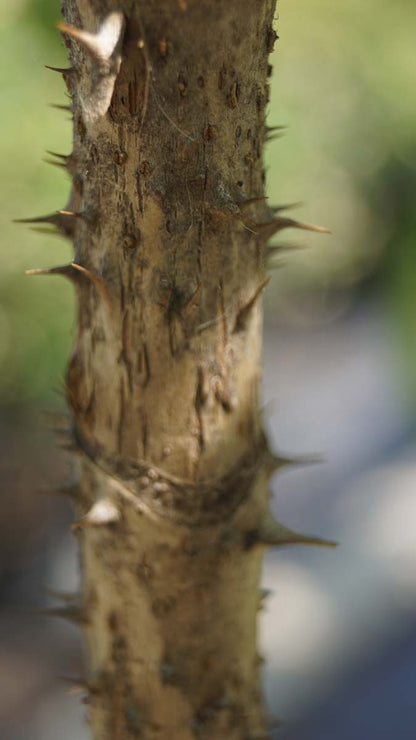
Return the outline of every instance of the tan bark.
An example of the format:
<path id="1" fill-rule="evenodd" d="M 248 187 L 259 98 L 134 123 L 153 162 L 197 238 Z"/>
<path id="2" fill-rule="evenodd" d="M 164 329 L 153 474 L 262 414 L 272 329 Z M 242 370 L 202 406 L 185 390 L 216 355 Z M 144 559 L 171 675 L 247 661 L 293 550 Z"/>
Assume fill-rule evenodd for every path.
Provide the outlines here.
<path id="1" fill-rule="evenodd" d="M 268 512 L 268 476 L 285 461 L 274 458 L 267 446 L 258 409 L 261 339 L 261 294 L 266 284 L 265 261 L 268 239 L 280 229 L 297 224 L 276 214 L 264 200 L 263 144 L 266 136 L 265 109 L 268 98 L 268 58 L 276 36 L 272 24 L 275 0 L 119 0 L 118 5 L 100 0 L 65 0 L 62 32 L 68 46 L 71 67 L 63 73 L 71 95 L 74 120 L 74 153 L 62 160 L 74 179 L 69 205 L 52 222 L 74 240 L 74 263 L 51 271 L 66 276 L 75 282 L 79 301 L 77 338 L 67 373 L 67 393 L 79 461 L 80 485 L 71 490 L 79 517 L 76 525 L 82 556 L 83 588 L 80 618 L 84 622 L 88 656 L 87 686 L 92 730 L 95 740 L 226 740 L 247 740 L 266 736 L 256 645 L 256 616 L 259 606 L 258 585 L 262 546 L 319 541 L 294 534 L 273 520 Z"/>

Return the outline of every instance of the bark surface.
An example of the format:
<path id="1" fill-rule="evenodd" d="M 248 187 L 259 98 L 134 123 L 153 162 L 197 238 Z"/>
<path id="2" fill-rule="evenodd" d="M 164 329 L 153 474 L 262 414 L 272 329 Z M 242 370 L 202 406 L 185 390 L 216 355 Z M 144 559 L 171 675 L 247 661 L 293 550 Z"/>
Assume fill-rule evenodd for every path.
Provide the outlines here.
<path id="1" fill-rule="evenodd" d="M 74 180 L 68 207 L 54 216 L 52 222 L 74 240 L 74 263 L 48 271 L 66 276 L 75 283 L 79 301 L 77 338 L 67 373 L 67 393 L 79 462 L 80 482 L 71 489 L 77 512 L 83 579 L 79 619 L 84 623 L 88 657 L 87 687 L 91 727 L 95 740 L 249 740 L 266 736 L 256 645 L 256 617 L 259 606 L 258 585 L 262 546 L 308 541 L 273 521 L 268 512 L 268 476 L 285 461 L 275 459 L 267 447 L 258 409 L 261 339 L 261 296 L 265 283 L 266 244 L 271 235 L 294 222 L 277 216 L 264 201 L 263 145 L 266 137 L 265 110 L 268 98 L 268 58 L 276 37 L 272 24 L 275 0 L 119 0 L 117 4 L 100 0 L 64 0 L 62 33 L 69 50 L 70 69 L 62 71 L 72 99 L 74 142 L 72 155 L 61 158 Z"/>

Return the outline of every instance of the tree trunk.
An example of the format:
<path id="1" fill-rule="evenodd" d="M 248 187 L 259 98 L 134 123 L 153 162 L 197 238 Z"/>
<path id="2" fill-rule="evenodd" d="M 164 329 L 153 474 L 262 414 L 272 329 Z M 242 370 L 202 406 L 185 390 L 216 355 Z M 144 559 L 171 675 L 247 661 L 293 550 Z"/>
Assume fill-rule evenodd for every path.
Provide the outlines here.
<path id="1" fill-rule="evenodd" d="M 276 38 L 272 25 L 275 0 L 119 0 L 118 5 L 100 0 L 64 0 L 65 23 L 59 25 L 69 50 L 70 69 L 62 71 L 73 101 L 74 143 L 72 155 L 61 158 L 74 179 L 69 205 L 49 219 L 74 240 L 74 263 L 44 272 L 62 274 L 75 282 L 79 301 L 77 338 L 67 373 L 67 394 L 78 457 L 79 483 L 71 489 L 77 512 L 82 565 L 82 600 L 78 617 L 84 623 L 88 657 L 88 706 L 95 740 L 247 740 L 266 737 L 256 646 L 259 571 L 264 546 L 319 541 L 295 534 L 273 520 L 268 511 L 268 477 L 285 462 L 270 453 L 262 427 L 258 404 L 261 340 L 261 294 L 266 284 L 265 261 L 269 237 L 287 226 L 309 227 L 278 215 L 264 201 L 263 145 L 266 137 L 265 110 L 268 98 L 268 57 Z"/>

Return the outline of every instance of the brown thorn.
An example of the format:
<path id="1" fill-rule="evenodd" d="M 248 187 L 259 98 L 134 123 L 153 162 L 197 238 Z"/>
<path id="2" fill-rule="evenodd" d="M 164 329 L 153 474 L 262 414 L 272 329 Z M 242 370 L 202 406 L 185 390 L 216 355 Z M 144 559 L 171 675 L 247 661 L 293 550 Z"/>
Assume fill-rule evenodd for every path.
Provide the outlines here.
<path id="1" fill-rule="evenodd" d="M 265 128 L 267 133 L 276 131 L 280 131 L 287 130 L 289 127 L 286 125 L 278 125 L 276 126 L 266 126 Z"/>
<path id="2" fill-rule="evenodd" d="M 243 222 L 245 225 L 249 224 L 252 226 L 258 227 L 260 225 L 254 220 L 247 216 L 243 216 Z M 253 231 L 252 233 L 257 233 Z"/>
<path id="3" fill-rule="evenodd" d="M 301 250 L 307 248 L 307 245 L 301 244 L 297 244 L 286 243 L 278 245 L 268 245 L 266 248 L 266 256 L 269 258 L 281 252 L 287 252 Z"/>
<path id="4" fill-rule="evenodd" d="M 72 113 L 72 106 L 56 104 L 49 104 L 49 107 L 59 110 L 67 111 Z"/>
<path id="5" fill-rule="evenodd" d="M 61 275 L 71 280 L 78 284 L 79 280 L 78 272 L 73 268 L 73 264 L 71 262 L 70 264 L 51 268 L 46 268 L 30 269 L 25 271 L 25 275 Z"/>
<path id="6" fill-rule="evenodd" d="M 304 203 L 302 202 L 295 202 L 291 203 L 278 206 L 272 206 L 271 209 L 275 214 L 279 213 L 283 211 L 295 209 L 304 205 Z"/>
<path id="7" fill-rule="evenodd" d="M 35 217 L 31 218 L 15 219 L 14 218 L 13 223 L 31 224 L 38 223 L 50 223 L 54 224 L 56 220 L 56 213 L 51 213 L 53 214 L 48 214 L 44 216 Z"/>
<path id="8" fill-rule="evenodd" d="M 318 537 L 302 534 L 294 531 L 288 528 L 273 518 L 270 512 L 266 512 L 263 520 L 258 527 L 247 532 L 245 536 L 245 548 L 249 549 L 254 546 L 273 547 L 292 545 L 310 545 L 326 547 L 335 547 L 339 544 L 334 541 L 326 540 Z"/>
<path id="9" fill-rule="evenodd" d="M 282 228 L 291 227 L 300 229 L 320 233 L 331 234 L 331 232 L 328 228 L 308 223 L 302 222 L 297 221 L 292 219 L 281 219 L 279 220 L 287 222 L 282 225 Z"/>
<path id="10" fill-rule="evenodd" d="M 286 132 L 282 131 L 282 132 L 271 135 L 266 134 L 265 141 L 267 143 L 271 142 L 272 141 L 282 139 Z"/>
<path id="11" fill-rule="evenodd" d="M 61 169 L 67 170 L 67 166 L 65 163 L 61 162 L 57 162 L 53 160 L 45 158 L 42 161 L 53 166 L 57 167 Z"/>
<path id="12" fill-rule="evenodd" d="M 62 161 L 66 162 L 70 159 L 70 155 L 66 155 L 55 152 L 50 150 L 46 150 L 47 154 L 48 154 L 62 160 Z"/>
<path id="13" fill-rule="evenodd" d="M 86 268 L 73 262 L 67 265 L 51 268 L 30 269 L 25 271 L 25 275 L 61 275 L 71 280 L 77 285 L 82 275 L 86 278 L 91 281 L 99 294 L 105 301 L 109 305 L 111 305 L 111 298 L 105 281 L 100 277 L 94 274 Z"/>
<path id="14" fill-rule="evenodd" d="M 271 276 L 268 276 L 261 284 L 257 289 L 252 297 L 245 306 L 240 309 L 237 315 L 233 333 L 237 333 L 245 328 L 250 314 L 255 304 L 259 298 L 261 294 L 271 279 Z"/>
<path id="15" fill-rule="evenodd" d="M 56 237 L 57 236 L 67 236 L 62 234 L 57 228 L 53 228 L 41 227 L 30 227 L 30 231 L 37 233 L 45 234 Z"/>
<path id="16" fill-rule="evenodd" d="M 268 471 L 271 473 L 278 471 L 283 468 L 298 466 L 321 464 L 325 462 L 325 460 L 323 456 L 319 454 L 313 455 L 297 456 L 291 456 L 278 453 L 275 454 L 270 452 L 267 457 L 266 463 Z"/>
<path id="17" fill-rule="evenodd" d="M 255 222 L 251 219 L 243 219 L 255 227 L 259 232 L 268 230 L 272 234 L 277 233 L 277 232 L 286 228 L 294 228 L 311 231 L 319 233 L 325 233 L 330 234 L 331 232 L 327 228 L 308 223 L 302 222 L 290 218 L 280 217 L 272 221 L 261 223 Z"/>
<path id="18" fill-rule="evenodd" d="M 92 282 L 98 293 L 107 305 L 112 305 L 111 297 L 109 293 L 107 284 L 103 278 L 93 273 L 87 268 L 76 263 L 72 262 L 71 264 L 72 268 L 85 276 L 89 280 Z"/>
<path id="19" fill-rule="evenodd" d="M 65 211 L 57 211 L 57 212 L 43 216 L 24 219 L 16 219 L 14 223 L 32 224 L 43 223 L 50 224 L 56 227 L 60 233 L 67 237 L 72 238 L 74 229 L 73 226 L 66 216 L 76 216 L 82 214 L 75 214 Z"/>
<path id="20" fill-rule="evenodd" d="M 259 197 L 255 197 L 248 199 L 245 201 L 239 204 L 240 208 L 244 210 L 245 208 L 249 207 L 254 204 L 264 201 L 268 199 L 268 196 L 261 196 Z"/>
<path id="21" fill-rule="evenodd" d="M 66 68 L 61 68 L 48 65 L 45 65 L 45 68 L 54 71 L 63 75 L 71 75 L 76 73 L 76 69 L 74 67 Z"/>

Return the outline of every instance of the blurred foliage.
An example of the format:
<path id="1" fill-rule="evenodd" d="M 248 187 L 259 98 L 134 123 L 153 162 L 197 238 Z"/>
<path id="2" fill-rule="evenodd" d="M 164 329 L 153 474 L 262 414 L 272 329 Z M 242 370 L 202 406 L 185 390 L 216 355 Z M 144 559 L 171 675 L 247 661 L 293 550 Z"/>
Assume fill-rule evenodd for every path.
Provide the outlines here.
<path id="1" fill-rule="evenodd" d="M 328 226 L 334 234 L 322 236 L 300 232 L 279 238 L 280 242 L 309 246 L 284 257 L 284 281 L 279 272 L 267 297 L 268 311 L 287 321 L 328 320 L 346 308 L 361 285 L 383 284 L 400 324 L 403 343 L 410 355 L 408 366 L 415 375 L 416 255 L 413 244 L 416 227 L 413 204 L 416 193 L 416 98 L 413 93 L 414 57 L 414 1 L 360 0 L 279 0 L 278 40 L 272 60 L 274 67 L 268 125 L 288 125 L 284 139 L 269 143 L 266 155 L 270 203 L 306 202 L 298 211 L 299 218 Z M 23 269 L 57 264 L 70 260 L 70 245 L 61 240 L 11 223 L 11 219 L 49 213 L 65 205 L 69 186 L 64 174 L 42 162 L 46 150 L 70 152 L 71 126 L 65 113 L 48 107 L 49 103 L 66 103 L 65 88 L 60 76 L 43 68 L 45 64 L 64 66 L 66 57 L 63 42 L 53 26 L 61 11 L 58 0 L 2 0 L 0 32 L 0 77 L 3 101 L 1 122 L 0 159 L 3 176 L 0 185 L 1 266 L 0 329 L 0 399 L 23 400 L 47 397 L 60 383 L 69 351 L 74 320 L 74 301 L 70 286 L 56 278 L 26 278 Z"/>
<path id="2" fill-rule="evenodd" d="M 49 107 L 49 103 L 65 103 L 65 92 L 61 77 L 44 68 L 45 64 L 59 64 L 65 57 L 63 43 L 54 28 L 54 21 L 60 18 L 58 2 L 29 2 L 4 0 L 0 11 L 0 83 L 2 94 L 0 157 L 2 176 L 0 184 L 0 227 L 1 238 L 0 261 L 0 395 L 3 401 L 26 401 L 50 395 L 61 382 L 67 356 L 70 350 L 73 321 L 74 302 L 71 290 L 63 281 L 46 278 L 29 278 L 24 275 L 25 268 L 52 265 L 68 261 L 71 253 L 70 246 L 61 239 L 33 231 L 27 227 L 11 223 L 12 219 L 46 214 L 64 206 L 68 194 L 69 182 L 63 173 L 43 162 L 46 149 L 65 152 L 70 151 L 71 125 L 66 114 Z"/>
<path id="3" fill-rule="evenodd" d="M 274 60 L 275 70 L 269 120 L 273 123 L 289 124 L 289 131 L 283 142 L 277 141 L 268 148 L 270 196 L 283 202 L 303 199 L 307 201 L 300 214 L 307 220 L 321 222 L 330 228 L 334 235 L 326 238 L 312 235 L 305 240 L 313 249 L 293 253 L 285 271 L 285 290 L 291 290 L 293 281 L 301 288 L 330 294 L 331 290 L 352 287 L 375 270 L 382 253 L 392 241 L 393 224 L 371 196 L 386 172 L 386 164 L 393 158 L 407 166 L 415 142 L 416 99 L 412 92 L 414 45 L 414 4 L 409 0 L 400 0 L 393 5 L 383 0 L 354 1 L 333 3 L 329 0 L 282 0 L 279 5 L 280 12 L 279 27 L 280 38 Z M 302 232 L 299 241 L 306 243 Z"/>

